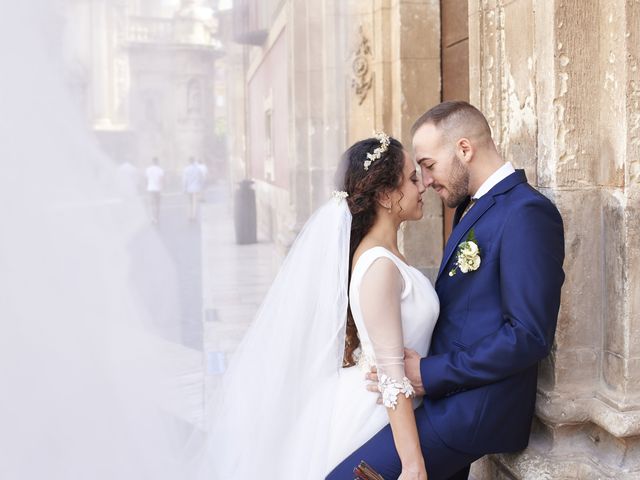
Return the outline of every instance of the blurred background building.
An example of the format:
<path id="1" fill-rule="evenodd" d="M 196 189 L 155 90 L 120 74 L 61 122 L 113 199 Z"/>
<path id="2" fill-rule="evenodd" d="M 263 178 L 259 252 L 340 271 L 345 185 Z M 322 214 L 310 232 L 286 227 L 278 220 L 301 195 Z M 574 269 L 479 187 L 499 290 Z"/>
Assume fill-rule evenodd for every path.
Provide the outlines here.
<path id="1" fill-rule="evenodd" d="M 216 171 L 223 172 L 226 167 L 225 142 L 221 142 L 220 118 L 225 116 L 226 110 L 219 108 L 224 98 L 222 75 L 216 67 L 216 60 L 222 56 L 221 42 L 217 39 L 218 21 L 214 14 L 218 3 L 201 0 L 71 0 L 66 21 L 70 24 L 68 43 L 71 47 L 67 53 L 70 70 L 69 80 L 80 104 L 105 151 L 117 162 L 127 162 L 138 167 L 148 166 L 154 156 L 167 173 L 169 187 L 176 188 L 179 171 L 194 157 Z"/>
<path id="2" fill-rule="evenodd" d="M 442 100 L 469 100 L 486 114 L 503 157 L 526 171 L 529 181 L 555 202 L 564 217 L 566 238 L 566 278 L 555 346 L 541 366 L 536 418 L 529 448 L 519 454 L 490 456 L 473 466 L 475 479 L 640 478 L 640 136 L 640 2 L 627 0 L 588 2 L 560 0 L 216 0 L 69 0 L 74 47 L 68 54 L 70 86 L 104 148 L 114 159 L 145 167 L 154 155 L 171 172 L 178 173 L 192 155 L 207 163 L 213 176 L 235 189 L 240 181 L 251 180 L 256 194 L 258 239 L 274 243 L 282 256 L 309 215 L 334 190 L 333 175 L 341 154 L 349 144 L 381 128 L 410 147 L 410 126 L 419 115 Z M 432 191 L 425 193 L 425 219 L 402 228 L 401 247 L 412 263 L 434 279 L 451 225 L 451 214 Z"/>

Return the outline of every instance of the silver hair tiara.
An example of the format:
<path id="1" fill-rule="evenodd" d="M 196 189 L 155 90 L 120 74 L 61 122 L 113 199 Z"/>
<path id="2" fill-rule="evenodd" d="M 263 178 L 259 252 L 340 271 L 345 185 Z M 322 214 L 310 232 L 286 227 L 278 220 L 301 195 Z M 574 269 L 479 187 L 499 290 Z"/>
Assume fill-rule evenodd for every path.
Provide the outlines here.
<path id="1" fill-rule="evenodd" d="M 364 170 L 367 171 L 372 163 L 377 160 L 381 158 L 382 154 L 386 152 L 390 144 L 390 137 L 383 132 L 374 133 L 374 137 L 380 142 L 380 146 L 375 149 L 373 153 L 367 153 L 367 159 L 364 163 Z"/>

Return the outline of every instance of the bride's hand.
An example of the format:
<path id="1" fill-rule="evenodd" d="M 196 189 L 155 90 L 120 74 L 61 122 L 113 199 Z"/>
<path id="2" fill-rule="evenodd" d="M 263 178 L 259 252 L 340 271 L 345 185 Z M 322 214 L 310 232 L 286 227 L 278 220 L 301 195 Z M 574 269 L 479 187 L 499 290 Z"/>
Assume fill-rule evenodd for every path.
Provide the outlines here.
<path id="1" fill-rule="evenodd" d="M 425 396 L 425 391 L 420 369 L 420 362 L 421 358 L 419 353 L 413 350 L 405 348 L 404 353 L 404 366 L 406 375 L 414 388 L 416 397 Z"/>
<path id="2" fill-rule="evenodd" d="M 414 389 L 416 397 L 420 397 L 425 395 L 424 387 L 421 376 L 420 367 L 420 356 L 416 351 L 409 349 L 404 349 L 404 355 L 405 371 Z M 382 399 L 378 387 L 378 377 L 375 365 L 366 375 L 366 379 L 371 382 L 366 387 L 370 392 L 378 393 L 379 396 L 377 404 L 382 404 Z"/>
<path id="3" fill-rule="evenodd" d="M 398 480 L 428 480 L 428 476 L 427 476 L 426 472 L 421 473 L 405 472 L 403 471 L 399 477 L 398 476 Z"/>
<path id="4" fill-rule="evenodd" d="M 398 480 L 428 480 L 428 477 L 425 466 L 424 461 L 420 461 L 414 465 L 408 466 L 403 466 L 401 474 L 398 478 Z"/>

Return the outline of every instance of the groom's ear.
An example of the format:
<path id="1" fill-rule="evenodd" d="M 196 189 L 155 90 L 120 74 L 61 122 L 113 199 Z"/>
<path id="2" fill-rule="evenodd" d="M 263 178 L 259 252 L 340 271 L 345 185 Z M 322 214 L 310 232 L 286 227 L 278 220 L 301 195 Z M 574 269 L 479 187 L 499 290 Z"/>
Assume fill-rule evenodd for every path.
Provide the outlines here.
<path id="1" fill-rule="evenodd" d="M 462 137 L 457 141 L 456 146 L 456 155 L 461 162 L 468 164 L 471 160 L 475 152 L 475 150 L 472 144 L 468 138 Z"/>

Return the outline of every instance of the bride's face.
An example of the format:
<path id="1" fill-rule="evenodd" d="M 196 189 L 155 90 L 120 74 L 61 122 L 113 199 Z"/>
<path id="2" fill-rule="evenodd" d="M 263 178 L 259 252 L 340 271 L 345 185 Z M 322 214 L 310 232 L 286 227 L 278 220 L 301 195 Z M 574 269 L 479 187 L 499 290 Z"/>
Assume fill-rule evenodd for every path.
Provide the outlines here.
<path id="1" fill-rule="evenodd" d="M 421 179 L 419 167 L 413 158 L 404 150 L 404 158 L 403 179 L 401 185 L 391 194 L 392 206 L 392 213 L 398 216 L 400 220 L 420 220 L 423 215 L 423 194 L 426 190 Z"/>

